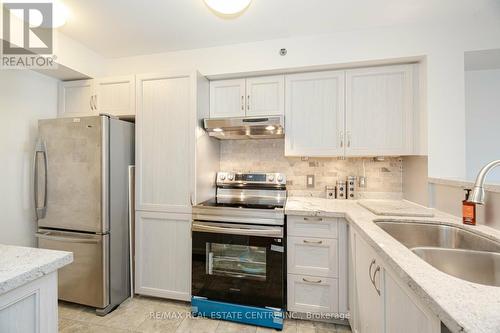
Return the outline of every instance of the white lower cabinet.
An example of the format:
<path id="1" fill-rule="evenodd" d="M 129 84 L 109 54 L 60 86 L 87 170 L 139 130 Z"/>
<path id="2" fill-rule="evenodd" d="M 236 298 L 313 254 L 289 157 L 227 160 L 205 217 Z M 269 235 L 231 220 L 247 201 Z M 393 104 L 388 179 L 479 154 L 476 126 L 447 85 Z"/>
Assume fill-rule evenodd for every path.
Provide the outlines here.
<path id="1" fill-rule="evenodd" d="M 12 290 L 0 296 L 0 332 L 5 333 L 54 333 L 58 332 L 58 286 L 57 271 L 47 274 L 22 286 Z"/>
<path id="2" fill-rule="evenodd" d="M 337 277 L 338 265 L 338 244 L 336 239 L 305 237 L 297 237 L 289 236 L 287 239 L 288 255 L 287 259 L 288 269 L 288 273 L 295 274 L 302 274 L 326 277 Z"/>
<path id="3" fill-rule="evenodd" d="M 384 270 L 385 310 L 385 332 L 390 333 L 397 333 L 401 332 L 410 333 L 437 332 L 441 331 L 440 321 L 428 309 L 421 305 L 418 301 L 414 300 L 414 297 L 408 289 L 398 281 L 397 277 L 392 275 L 388 270 Z"/>
<path id="4" fill-rule="evenodd" d="M 287 216 L 287 285 L 288 311 L 300 313 L 322 313 L 328 316 L 347 313 L 347 238 L 346 223 L 343 219 L 300 216 Z"/>
<path id="5" fill-rule="evenodd" d="M 191 245 L 191 215 L 154 212 L 146 212 L 136 211 L 136 282 L 135 291 L 139 294 L 186 301 L 190 301 L 191 297 Z"/>
<path id="6" fill-rule="evenodd" d="M 314 277 L 303 275 L 288 274 L 288 292 L 287 296 L 288 300 L 288 310 L 303 313 L 334 313 L 338 312 L 338 279 L 319 277 Z"/>
<path id="7" fill-rule="evenodd" d="M 357 308 L 358 322 L 358 332 L 363 332 L 372 333 L 383 332 L 383 305 L 381 275 L 380 261 L 370 247 L 358 236 L 355 245 L 356 250 L 355 257 L 356 262 L 354 269 L 356 280 L 356 292 L 358 296 Z"/>
<path id="8" fill-rule="evenodd" d="M 350 232 L 350 242 L 349 267 L 353 267 L 353 271 L 350 275 L 350 281 L 353 287 L 349 289 L 350 313 L 350 321 L 353 332 L 366 333 L 384 332 L 389 333 L 409 332 L 422 333 L 440 333 L 440 320 L 422 304 L 408 287 L 404 285 L 376 254 L 374 249 L 351 227 Z"/>

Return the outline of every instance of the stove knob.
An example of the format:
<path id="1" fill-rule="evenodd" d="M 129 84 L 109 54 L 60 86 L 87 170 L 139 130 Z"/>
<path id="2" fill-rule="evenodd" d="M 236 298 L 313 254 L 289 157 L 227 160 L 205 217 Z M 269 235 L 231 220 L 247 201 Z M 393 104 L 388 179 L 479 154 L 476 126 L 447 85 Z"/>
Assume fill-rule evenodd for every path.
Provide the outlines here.
<path id="1" fill-rule="evenodd" d="M 270 174 L 272 175 L 268 175 L 268 180 L 269 182 L 273 182 L 274 180 L 274 175 Z"/>
<path id="2" fill-rule="evenodd" d="M 277 177 L 277 181 L 280 183 L 284 181 L 282 180 L 284 180 L 282 175 L 280 175 Z"/>
<path id="3" fill-rule="evenodd" d="M 234 179 L 234 175 L 233 174 L 229 174 L 227 177 L 228 180 L 231 181 Z"/>
<path id="4" fill-rule="evenodd" d="M 221 174 L 219 177 L 220 180 L 223 181 L 227 178 L 226 177 L 225 174 Z"/>

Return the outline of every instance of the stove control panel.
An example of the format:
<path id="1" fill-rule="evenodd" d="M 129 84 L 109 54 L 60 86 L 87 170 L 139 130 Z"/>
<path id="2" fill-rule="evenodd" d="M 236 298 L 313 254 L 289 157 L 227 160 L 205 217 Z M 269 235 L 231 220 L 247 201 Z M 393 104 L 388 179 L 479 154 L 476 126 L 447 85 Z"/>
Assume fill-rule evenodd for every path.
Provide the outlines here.
<path id="1" fill-rule="evenodd" d="M 281 173 L 249 173 L 227 172 L 218 172 L 216 181 L 217 185 L 245 184 L 251 184 L 262 185 L 266 184 L 275 185 L 286 185 L 286 176 Z"/>

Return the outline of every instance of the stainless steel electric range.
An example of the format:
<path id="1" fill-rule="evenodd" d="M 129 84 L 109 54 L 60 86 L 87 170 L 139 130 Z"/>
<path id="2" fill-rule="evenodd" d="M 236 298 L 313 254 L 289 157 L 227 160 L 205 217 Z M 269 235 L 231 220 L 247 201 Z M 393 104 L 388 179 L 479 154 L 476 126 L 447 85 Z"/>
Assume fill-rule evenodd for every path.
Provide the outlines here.
<path id="1" fill-rule="evenodd" d="M 216 182 L 216 194 L 213 199 L 195 206 L 193 210 L 192 242 L 193 246 L 192 257 L 192 296 L 240 305 L 281 309 L 285 309 L 285 239 L 284 226 L 285 222 L 284 207 L 287 196 L 285 175 L 278 173 L 246 173 L 218 172 Z"/>

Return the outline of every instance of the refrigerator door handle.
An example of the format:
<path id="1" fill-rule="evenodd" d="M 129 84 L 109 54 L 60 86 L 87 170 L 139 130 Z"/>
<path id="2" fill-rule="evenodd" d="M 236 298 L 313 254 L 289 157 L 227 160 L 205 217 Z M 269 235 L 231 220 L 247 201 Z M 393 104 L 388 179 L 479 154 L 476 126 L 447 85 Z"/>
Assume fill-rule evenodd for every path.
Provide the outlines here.
<path id="1" fill-rule="evenodd" d="M 47 194 L 48 168 L 48 164 L 46 143 L 39 139 L 35 147 L 34 156 L 34 175 L 33 179 L 34 185 L 33 189 L 34 191 L 34 203 L 36 219 L 38 220 L 43 218 L 46 216 L 47 204 Z M 39 195 L 38 183 L 39 181 L 38 176 L 39 172 L 38 159 L 38 154 L 42 154 L 44 162 L 44 166 L 45 170 L 44 175 L 44 187 L 43 206 L 41 207 L 38 206 L 39 200 L 38 193 Z"/>
<path id="2" fill-rule="evenodd" d="M 78 236 L 76 235 L 66 236 L 60 233 L 54 232 L 38 232 L 34 235 L 38 238 L 42 239 L 46 239 L 54 241 L 58 241 L 70 243 L 89 243 L 94 244 L 102 242 L 101 238 L 99 237 L 96 238 L 92 237 Z"/>

